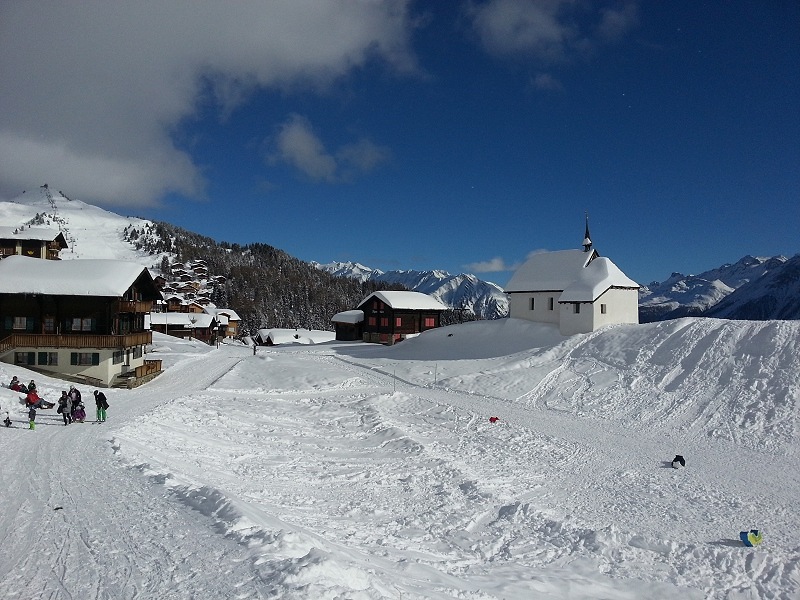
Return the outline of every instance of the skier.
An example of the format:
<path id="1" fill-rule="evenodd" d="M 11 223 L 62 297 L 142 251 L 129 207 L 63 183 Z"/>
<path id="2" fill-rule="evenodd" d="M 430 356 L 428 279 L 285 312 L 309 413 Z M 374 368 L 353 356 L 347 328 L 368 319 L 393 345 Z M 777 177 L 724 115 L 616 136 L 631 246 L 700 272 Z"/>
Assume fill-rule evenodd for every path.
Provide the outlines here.
<path id="1" fill-rule="evenodd" d="M 103 392 L 95 389 L 94 394 L 96 402 L 97 412 L 97 423 L 104 422 L 106 419 L 106 411 L 109 406 L 106 397 Z"/>

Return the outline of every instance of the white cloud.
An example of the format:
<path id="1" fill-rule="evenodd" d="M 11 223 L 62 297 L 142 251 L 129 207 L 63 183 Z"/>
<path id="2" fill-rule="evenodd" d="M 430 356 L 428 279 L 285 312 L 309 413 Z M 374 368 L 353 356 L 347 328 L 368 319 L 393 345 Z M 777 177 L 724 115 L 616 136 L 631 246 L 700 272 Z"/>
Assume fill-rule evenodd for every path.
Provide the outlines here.
<path id="1" fill-rule="evenodd" d="M 323 142 L 314 131 L 311 124 L 307 118 L 294 114 L 279 129 L 274 142 L 275 149 L 267 159 L 270 164 L 281 162 L 289 164 L 314 180 L 332 183 L 350 180 L 358 174 L 370 171 L 380 164 L 388 160 L 390 153 L 388 149 L 377 145 L 365 138 L 360 139 L 355 142 L 344 145 L 334 152 L 328 151 Z"/>
<path id="2" fill-rule="evenodd" d="M 508 271 L 512 271 L 517 269 L 519 265 L 515 264 L 507 265 L 503 259 L 499 257 L 496 257 L 488 260 L 464 265 L 464 268 L 469 271 L 475 273 L 487 273 Z"/>
<path id="3" fill-rule="evenodd" d="M 0 105 L 0 196 L 9 197 L 28 186 L 48 181 L 83 199 L 106 204 L 148 204 L 170 191 L 201 196 L 204 183 L 198 164 L 170 138 L 179 122 L 194 115 L 209 88 L 223 113 L 233 110 L 257 87 L 279 87 L 286 90 L 321 89 L 376 56 L 396 70 L 411 71 L 415 64 L 408 46 L 409 27 L 408 0 L 344 0 L 320 2 L 316 0 L 282 0 L 227 3 L 210 0 L 179 2 L 82 0 L 58 2 L 0 2 L 0 79 L 3 83 Z M 306 148 L 305 166 L 325 176 L 326 160 L 324 152 L 315 156 L 313 145 Z M 295 160 L 302 160 L 302 139 L 295 140 Z"/>
<path id="4" fill-rule="evenodd" d="M 488 52 L 501 56 L 528 57 L 550 64 L 569 60 L 592 51 L 597 45 L 618 39 L 637 23 L 638 10 L 634 0 L 621 4 L 615 2 L 611 8 L 600 3 L 587 3 L 574 0 L 489 0 L 481 3 L 470 2 L 467 11 L 480 42 Z"/>
<path id="5" fill-rule="evenodd" d="M 560 81 L 548 73 L 538 73 L 533 80 L 533 86 L 537 89 L 551 91 L 563 91 L 563 86 Z"/>

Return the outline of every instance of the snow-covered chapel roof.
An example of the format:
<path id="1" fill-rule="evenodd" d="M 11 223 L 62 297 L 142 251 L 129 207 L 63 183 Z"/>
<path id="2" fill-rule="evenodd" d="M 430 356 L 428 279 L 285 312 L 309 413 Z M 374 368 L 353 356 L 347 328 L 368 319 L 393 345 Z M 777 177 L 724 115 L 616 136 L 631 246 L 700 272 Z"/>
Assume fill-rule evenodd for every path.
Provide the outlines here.
<path id="1" fill-rule="evenodd" d="M 610 259 L 603 257 L 597 257 L 588 264 L 571 284 L 565 288 L 557 301 L 562 302 L 592 302 L 609 289 L 613 287 L 628 288 L 639 288 L 638 284 L 626 276 Z"/>
<path id="2" fill-rule="evenodd" d="M 578 278 L 579 274 L 593 258 L 599 255 L 594 251 L 587 252 L 575 249 L 550 252 L 542 252 L 533 255 L 514 273 L 505 288 L 505 292 L 562 291 Z"/>
<path id="3" fill-rule="evenodd" d="M 0 261 L 0 293 L 13 294 L 32 294 L 121 297 L 146 269 L 143 265 L 124 261 L 97 259 L 79 259 L 64 261 L 58 261 L 14 255 Z"/>

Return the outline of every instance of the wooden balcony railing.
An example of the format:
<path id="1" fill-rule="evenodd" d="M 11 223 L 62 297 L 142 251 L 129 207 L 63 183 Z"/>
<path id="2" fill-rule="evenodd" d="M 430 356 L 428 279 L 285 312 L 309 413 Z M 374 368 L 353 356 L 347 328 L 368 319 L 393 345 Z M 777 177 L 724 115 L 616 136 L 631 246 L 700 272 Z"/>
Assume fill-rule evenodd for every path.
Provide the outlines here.
<path id="1" fill-rule="evenodd" d="M 110 348 L 119 349 L 152 343 L 152 332 L 148 331 L 122 335 L 76 334 L 40 334 L 16 333 L 9 336 L 0 341 L 0 353 L 13 348 L 86 348 L 105 349 Z"/>
<path id="2" fill-rule="evenodd" d="M 153 303 L 152 301 L 139 301 L 117 300 L 114 307 L 116 313 L 148 313 L 152 311 Z"/>

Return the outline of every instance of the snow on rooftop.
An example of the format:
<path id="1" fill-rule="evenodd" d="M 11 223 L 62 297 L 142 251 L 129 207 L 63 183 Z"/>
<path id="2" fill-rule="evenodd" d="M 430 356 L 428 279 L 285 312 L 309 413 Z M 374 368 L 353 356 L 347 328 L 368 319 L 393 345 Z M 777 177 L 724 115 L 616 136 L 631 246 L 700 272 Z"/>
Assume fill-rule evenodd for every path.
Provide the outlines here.
<path id="1" fill-rule="evenodd" d="M 581 271 L 595 254 L 575 249 L 570 250 L 536 253 L 518 269 L 509 281 L 505 288 L 505 292 L 518 292 L 564 290 L 576 279 Z"/>
<path id="2" fill-rule="evenodd" d="M 611 287 L 638 288 L 638 284 L 626 276 L 609 258 L 599 257 L 592 261 L 580 271 L 577 278 L 565 288 L 559 298 L 559 302 L 592 302 Z"/>
<path id="3" fill-rule="evenodd" d="M 61 234 L 60 230 L 56 228 L 30 227 L 18 227 L 0 226 L 0 239 L 7 239 L 33 240 L 48 241 L 52 241 Z"/>
<path id="4" fill-rule="evenodd" d="M 357 310 L 353 310 L 343 311 L 336 314 L 331 318 L 331 321 L 337 323 L 345 323 L 354 324 L 358 323 L 363 322 L 364 318 L 364 314 L 362 310 Z"/>
<path id="5" fill-rule="evenodd" d="M 118 297 L 122 296 L 146 268 L 139 264 L 124 261 L 99 259 L 85 259 L 65 261 L 56 261 L 13 255 L 0 261 L 0 293 L 13 294 L 38 294 L 61 295 Z"/>
<path id="6" fill-rule="evenodd" d="M 446 306 L 436 299 L 429 295 L 418 292 L 408 291 L 378 291 L 365 298 L 359 305 L 363 305 L 368 299 L 374 296 L 378 298 L 393 309 L 432 310 L 447 310 Z"/>
<path id="7" fill-rule="evenodd" d="M 214 320 L 214 316 L 203 313 L 182 313 L 168 312 L 166 313 L 149 313 L 149 323 L 152 325 L 157 325 L 182 326 L 186 328 L 207 328 L 212 326 Z"/>

